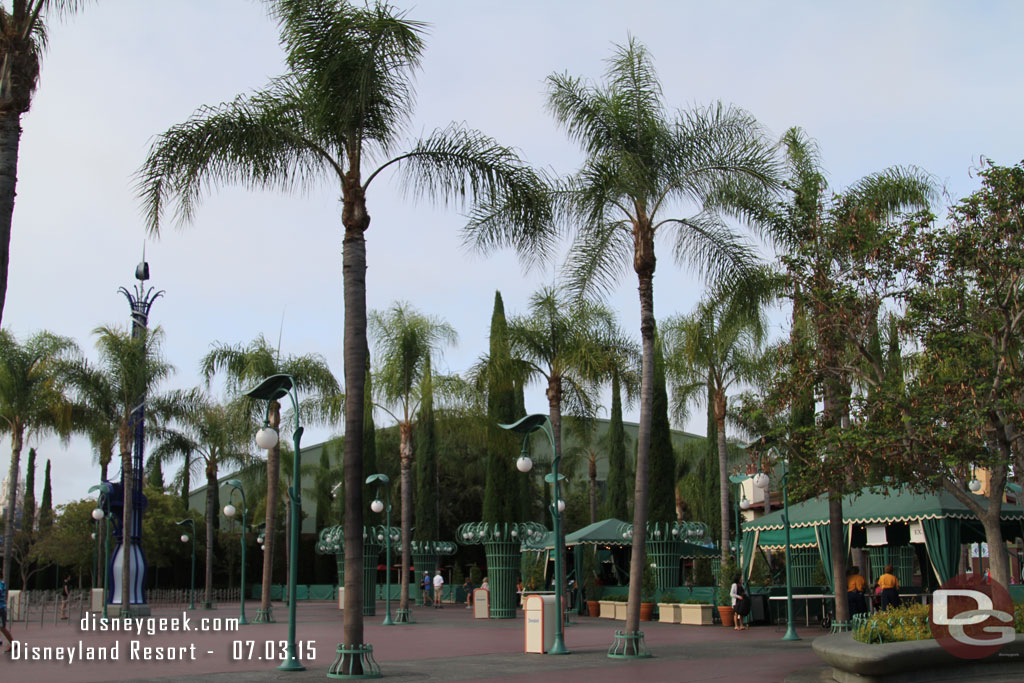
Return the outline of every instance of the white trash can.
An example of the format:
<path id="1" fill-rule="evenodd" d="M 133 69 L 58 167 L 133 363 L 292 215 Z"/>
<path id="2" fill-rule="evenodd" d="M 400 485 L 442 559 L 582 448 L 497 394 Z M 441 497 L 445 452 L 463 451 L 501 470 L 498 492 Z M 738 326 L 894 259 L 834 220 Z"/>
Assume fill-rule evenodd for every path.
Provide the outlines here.
<path id="1" fill-rule="evenodd" d="M 530 594 L 525 597 L 525 653 L 545 653 L 551 650 L 554 643 L 557 624 L 557 613 L 555 596 Z"/>
<path id="2" fill-rule="evenodd" d="M 479 619 L 489 619 L 489 589 L 477 588 L 473 592 L 473 617 Z"/>

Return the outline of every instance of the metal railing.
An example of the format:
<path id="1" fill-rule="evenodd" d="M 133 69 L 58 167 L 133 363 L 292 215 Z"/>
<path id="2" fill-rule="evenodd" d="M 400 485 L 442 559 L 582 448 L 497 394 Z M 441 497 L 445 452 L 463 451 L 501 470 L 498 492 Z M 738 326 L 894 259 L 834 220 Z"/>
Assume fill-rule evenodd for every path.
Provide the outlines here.
<path id="1" fill-rule="evenodd" d="M 91 608 L 91 592 L 87 589 L 74 589 L 69 595 L 66 611 L 64 609 L 62 592 L 58 590 L 39 590 L 21 591 L 19 595 L 20 604 L 16 608 L 9 600 L 8 609 L 9 621 L 26 627 L 67 624 L 78 624 Z M 147 603 L 152 607 L 170 608 L 179 607 L 184 610 L 189 604 L 190 590 L 172 589 L 147 590 Z M 232 589 L 216 589 L 212 591 L 213 604 L 239 602 L 241 593 L 237 587 Z M 203 599 L 203 592 L 196 590 L 197 601 Z"/>

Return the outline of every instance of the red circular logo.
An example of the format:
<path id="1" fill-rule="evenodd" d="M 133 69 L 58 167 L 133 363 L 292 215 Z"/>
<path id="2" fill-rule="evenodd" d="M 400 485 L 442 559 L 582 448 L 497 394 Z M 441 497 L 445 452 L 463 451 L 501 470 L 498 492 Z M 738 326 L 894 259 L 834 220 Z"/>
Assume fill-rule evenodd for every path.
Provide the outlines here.
<path id="1" fill-rule="evenodd" d="M 1005 587 L 989 578 L 974 574 L 956 575 L 933 593 L 929 612 L 931 630 L 934 637 L 945 650 L 958 657 L 966 659 L 980 659 L 994 654 L 1006 644 L 1015 640 L 1014 623 L 1014 603 Z"/>

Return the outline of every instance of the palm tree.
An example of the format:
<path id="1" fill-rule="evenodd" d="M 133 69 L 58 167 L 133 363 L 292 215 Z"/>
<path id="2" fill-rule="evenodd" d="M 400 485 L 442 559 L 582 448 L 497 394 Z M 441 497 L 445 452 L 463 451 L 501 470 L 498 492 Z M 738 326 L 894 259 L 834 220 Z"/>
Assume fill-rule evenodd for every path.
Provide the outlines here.
<path id="1" fill-rule="evenodd" d="M 21 451 L 26 438 L 54 433 L 67 437 L 71 427 L 71 404 L 66 395 L 59 372 L 61 361 L 72 353 L 77 352 L 77 345 L 70 339 L 45 332 L 38 332 L 21 345 L 9 331 L 0 330 L 0 433 L 10 433 L 12 447 L 6 494 L 7 502 L 4 532 L 3 577 L 10 577 L 11 561 Z"/>
<path id="2" fill-rule="evenodd" d="M 227 388 L 232 395 L 241 393 L 265 378 L 275 374 L 291 374 L 297 392 L 312 397 L 314 410 L 303 412 L 312 421 L 336 422 L 339 413 L 337 407 L 341 390 L 325 359 L 315 354 L 281 357 L 279 352 L 261 335 L 247 345 L 231 345 L 216 343 L 201 361 L 200 369 L 208 388 L 215 375 L 222 372 L 227 377 Z M 280 496 L 281 442 L 267 452 L 266 475 L 267 506 L 265 523 L 268 530 L 276 530 Z M 256 620 L 272 621 L 271 590 L 275 547 L 274 534 L 268 531 L 263 558 L 263 572 L 260 607 Z M 250 412 L 259 419 L 265 418 L 272 429 L 279 430 L 281 421 L 280 403 L 273 401 L 267 406 L 247 401 Z"/>
<path id="3" fill-rule="evenodd" d="M 430 358 L 441 351 L 444 346 L 454 344 L 458 338 L 453 327 L 441 319 L 422 315 L 404 303 L 395 303 L 388 311 L 372 311 L 369 320 L 370 335 L 375 341 L 375 355 L 381 361 L 372 381 L 381 399 L 380 407 L 390 414 L 398 424 L 400 440 L 401 539 L 401 577 L 408 577 L 411 564 L 413 501 L 412 465 L 413 461 L 413 433 L 420 403 L 423 375 L 430 367 Z M 401 586 L 399 611 L 404 614 L 409 610 L 409 582 L 403 579 Z M 392 406 L 398 412 L 393 412 L 386 407 Z"/>
<path id="4" fill-rule="evenodd" d="M 258 188 L 308 186 L 326 176 L 337 181 L 342 201 L 344 306 L 345 420 L 347 426 L 344 463 L 346 490 L 345 532 L 346 592 L 345 643 L 362 644 L 362 436 L 366 342 L 365 232 L 370 224 L 367 196 L 373 182 L 387 170 L 396 171 L 414 195 L 430 195 L 453 203 L 508 195 L 522 220 L 545 205 L 534 199 L 541 194 L 538 177 L 522 166 L 514 152 L 478 132 L 455 125 L 438 131 L 396 153 L 400 135 L 414 107 L 411 80 L 422 58 L 424 24 L 410 20 L 382 1 L 355 8 L 342 0 L 278 0 L 272 6 L 280 25 L 288 72 L 261 91 L 215 107 L 202 109 L 186 122 L 172 128 L 157 139 L 140 173 L 140 191 L 145 203 L 150 231 L 156 234 L 167 202 L 177 199 L 177 216 L 187 221 L 194 216 L 196 205 L 211 185 L 235 181 Z M 363 169 L 367 159 L 384 160 L 378 166 Z"/>
<path id="5" fill-rule="evenodd" d="M 103 326 L 94 330 L 99 358 L 98 366 L 93 366 L 83 359 L 74 368 L 70 368 L 69 383 L 77 389 L 79 405 L 86 402 L 89 396 L 101 394 L 114 399 L 111 403 L 100 408 L 110 410 L 109 417 L 116 430 L 121 458 L 123 483 L 122 556 L 122 607 L 127 610 L 130 605 L 130 544 L 133 514 L 132 450 L 134 443 L 134 420 L 140 396 L 146 396 L 146 415 L 156 420 L 173 413 L 173 405 L 153 391 L 159 382 L 171 374 L 173 367 L 165 362 L 161 357 L 162 330 L 141 328 L 134 332 L 114 327 Z M 96 387 L 106 384 L 101 390 Z"/>
<path id="6" fill-rule="evenodd" d="M 671 233 L 676 259 L 696 266 L 709 279 L 718 280 L 744 270 L 753 259 L 752 250 L 723 224 L 722 215 L 746 218 L 764 201 L 766 192 L 776 185 L 774 156 L 752 117 L 742 111 L 720 105 L 667 115 L 661 102 L 661 89 L 648 52 L 632 37 L 609 61 L 606 86 L 592 86 L 566 74 L 549 76 L 549 109 L 586 154 L 582 169 L 553 187 L 554 215 L 573 227 L 576 239 L 567 267 L 570 285 L 581 293 L 611 286 L 631 262 L 639 282 L 642 352 L 640 404 L 627 632 L 639 629 L 639 609 L 645 556 L 648 474 L 653 393 L 655 236 Z M 524 257 L 551 242 L 555 230 L 538 231 L 534 225 L 517 220 L 514 202 L 503 211 L 477 211 L 469 228 L 478 247 L 515 246 Z M 698 214 L 685 218 L 671 212 L 680 202 L 696 205 Z"/>
<path id="7" fill-rule="evenodd" d="M 678 422 L 685 417 L 688 403 L 693 399 L 702 400 L 709 395 L 707 390 L 710 385 L 718 449 L 722 563 L 727 563 L 730 556 L 729 492 L 726 423 L 729 390 L 736 384 L 750 379 L 757 371 L 766 326 L 758 311 L 752 316 L 748 310 L 729 305 L 729 301 L 717 297 L 699 305 L 696 311 L 689 316 L 669 318 L 663 328 L 666 345 L 666 365 L 673 384 L 673 413 Z"/>
<path id="8" fill-rule="evenodd" d="M 45 20 L 50 11 L 59 16 L 72 13 L 85 4 L 83 0 L 14 0 L 9 11 L 6 5 L 0 7 L 0 321 L 2 316 L 6 295 L 9 266 L 9 252 L 16 188 L 18 158 L 21 132 L 21 116 L 29 110 L 39 80 L 40 58 L 46 44 Z"/>
<path id="9" fill-rule="evenodd" d="M 226 404 L 218 403 L 197 389 L 187 392 L 174 392 L 171 400 L 184 407 L 174 421 L 175 425 L 162 428 L 157 432 L 162 441 L 150 457 L 165 462 L 182 457 L 188 466 L 202 466 L 206 479 L 206 565 L 204 603 L 208 608 L 212 603 L 214 542 L 220 514 L 218 473 L 223 466 L 244 468 L 254 460 L 248 449 L 256 429 L 247 405 L 239 401 Z"/>

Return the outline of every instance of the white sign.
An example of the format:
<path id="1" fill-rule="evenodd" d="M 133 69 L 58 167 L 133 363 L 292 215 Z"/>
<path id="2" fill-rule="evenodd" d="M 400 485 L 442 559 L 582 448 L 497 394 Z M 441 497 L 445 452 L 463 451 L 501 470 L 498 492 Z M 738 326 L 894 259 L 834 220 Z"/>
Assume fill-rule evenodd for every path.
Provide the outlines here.
<path id="1" fill-rule="evenodd" d="M 868 525 L 866 528 L 867 546 L 882 546 L 887 545 L 886 531 L 884 525 Z"/>
<path id="2" fill-rule="evenodd" d="M 917 522 L 913 522 L 909 525 L 910 533 L 910 543 L 926 543 L 922 522 L 918 521 Z"/>

